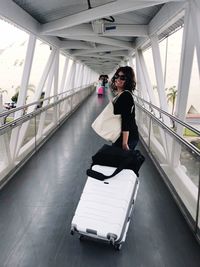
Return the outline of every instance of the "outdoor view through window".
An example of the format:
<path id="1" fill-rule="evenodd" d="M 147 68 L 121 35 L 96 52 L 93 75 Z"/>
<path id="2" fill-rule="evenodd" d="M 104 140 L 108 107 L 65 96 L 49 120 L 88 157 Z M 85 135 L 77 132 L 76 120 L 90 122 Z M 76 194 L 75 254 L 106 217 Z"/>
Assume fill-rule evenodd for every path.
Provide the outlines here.
<path id="1" fill-rule="evenodd" d="M 29 34 L 10 23 L 4 20 L 0 20 L 0 74 L 0 109 L 3 110 L 14 107 L 16 106 L 17 98 L 19 92 L 29 38 Z M 162 63 L 168 106 L 169 107 L 168 112 L 174 115 L 176 101 L 179 75 L 183 28 L 181 28 L 160 42 L 159 45 Z M 191 79 L 189 88 L 186 117 L 186 121 L 194 127 L 200 130 L 200 84 L 197 61 L 196 50 L 195 53 L 193 63 Z M 30 103 L 33 99 L 34 94 L 36 91 L 42 73 L 48 60 L 51 51 L 51 47 L 42 41 L 37 39 L 36 44 L 31 71 L 26 100 L 26 103 Z M 144 57 L 146 64 L 148 67 L 148 72 L 152 85 L 154 94 L 159 106 L 158 93 L 153 63 L 152 51 L 150 47 L 144 53 Z M 59 86 L 60 84 L 65 60 L 64 56 L 60 55 L 59 66 Z M 191 134 L 185 131 L 185 136 L 190 135 Z M 12 119 L 7 118 L 8 121 Z M 70 65 L 69 63 L 68 70 Z M 135 63 L 134 58 L 133 61 Z"/>

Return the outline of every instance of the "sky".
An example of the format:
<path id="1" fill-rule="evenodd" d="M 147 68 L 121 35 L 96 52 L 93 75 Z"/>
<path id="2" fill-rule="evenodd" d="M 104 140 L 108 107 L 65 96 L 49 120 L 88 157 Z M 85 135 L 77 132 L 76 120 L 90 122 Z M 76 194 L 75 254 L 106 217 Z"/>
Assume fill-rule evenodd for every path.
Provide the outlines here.
<path id="1" fill-rule="evenodd" d="M 20 78 L 22 74 L 28 41 L 28 34 L 9 23 L 2 20 L 0 20 L 0 74 L 1 72 L 0 81 L 0 88 L 5 89 L 9 92 L 4 95 L 4 102 L 9 102 L 12 95 L 15 93 L 16 87 L 20 85 Z M 166 89 L 174 85 L 177 86 L 178 82 L 178 72 L 180 65 L 180 57 L 182 37 L 182 29 L 176 33 L 170 36 L 168 40 L 167 70 L 166 73 Z M 189 92 L 187 111 L 192 104 L 200 113 L 200 84 L 196 54 L 195 52 L 192 75 Z M 35 61 L 34 66 L 36 70 L 32 72 L 31 79 L 31 83 L 37 85 L 39 79 L 38 76 L 41 72 L 41 66 L 43 67 L 49 55 L 49 49 L 41 45 L 43 43 L 38 41 L 38 46 L 37 53 L 40 53 Z M 147 50 L 144 54 L 152 84 L 155 85 L 156 83 L 152 57 L 151 53 Z M 161 56 L 164 69 L 166 42 L 166 38 L 160 45 Z M 61 68 L 62 69 L 64 65 L 64 59 L 62 59 Z"/>
<path id="2" fill-rule="evenodd" d="M 28 35 L 23 31 L 19 30 L 18 28 L 11 24 L 0 19 L 0 35 L 1 33 L 0 42 L 0 49 L 4 49 L 8 47 L 15 42 L 19 42 L 24 39 L 26 39 Z M 11 33 L 13 34 L 10 34 Z"/>

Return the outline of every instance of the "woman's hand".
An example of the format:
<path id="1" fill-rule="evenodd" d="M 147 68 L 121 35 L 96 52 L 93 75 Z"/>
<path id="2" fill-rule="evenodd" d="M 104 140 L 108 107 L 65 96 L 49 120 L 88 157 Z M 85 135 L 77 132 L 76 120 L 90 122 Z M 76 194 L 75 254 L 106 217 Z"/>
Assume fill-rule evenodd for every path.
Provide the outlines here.
<path id="1" fill-rule="evenodd" d="M 129 150 L 128 142 L 129 132 L 130 131 L 123 131 L 122 134 L 122 149 L 125 150 Z"/>
<path id="2" fill-rule="evenodd" d="M 129 146 L 127 145 L 129 144 L 124 143 L 126 144 L 122 144 L 123 151 L 124 150 L 130 150 Z"/>

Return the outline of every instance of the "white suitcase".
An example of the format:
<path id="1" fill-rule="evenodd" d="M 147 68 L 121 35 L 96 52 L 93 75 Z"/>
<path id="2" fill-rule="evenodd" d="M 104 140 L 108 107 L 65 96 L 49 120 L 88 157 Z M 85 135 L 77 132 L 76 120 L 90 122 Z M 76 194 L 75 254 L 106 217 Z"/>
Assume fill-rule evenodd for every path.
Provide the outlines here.
<path id="1" fill-rule="evenodd" d="M 122 244 L 125 240 L 130 221 L 130 217 L 132 212 L 139 185 L 139 180 L 132 170 L 125 169 L 112 178 L 102 181 L 89 177 L 87 180 L 73 218 L 71 225 L 71 234 L 77 232 L 80 234 L 80 238 L 86 236 L 97 239 L 106 241 L 112 244 L 117 250 L 121 249 Z M 106 175 L 112 174 L 116 168 L 97 165 L 95 165 L 91 168 Z"/>

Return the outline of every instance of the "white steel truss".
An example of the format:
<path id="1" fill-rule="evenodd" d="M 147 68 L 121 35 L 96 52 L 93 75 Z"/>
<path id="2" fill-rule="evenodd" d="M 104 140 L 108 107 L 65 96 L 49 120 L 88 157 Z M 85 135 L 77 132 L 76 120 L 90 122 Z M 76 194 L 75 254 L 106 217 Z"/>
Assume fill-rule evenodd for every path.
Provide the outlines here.
<path id="1" fill-rule="evenodd" d="M 186 110 L 195 48 L 197 53 L 198 67 L 200 72 L 200 2 L 196 0 L 149 0 L 143 1 L 119 0 L 58 19 L 41 24 L 27 12 L 10 0 L 0 0 L 0 15 L 6 19 L 26 30 L 30 35 L 22 78 L 17 106 L 25 105 L 29 78 L 33 62 L 36 39 L 40 38 L 51 46 L 51 52 L 32 101 L 39 101 L 45 87 L 45 97 L 55 96 L 54 103 L 58 100 L 57 94 L 65 92 L 61 97 L 63 102 L 41 113 L 38 120 L 37 141 L 42 140 L 50 128 L 57 126 L 62 111 L 68 114 L 84 95 L 82 91 L 77 91 L 77 87 L 82 87 L 90 84 L 97 80 L 99 74 L 106 72 L 111 75 L 119 65 L 132 65 L 132 56 L 136 57 L 137 89 L 138 95 L 152 104 L 157 105 L 148 72 L 148 64 L 144 61 L 143 51 L 151 46 L 158 91 L 160 107 L 167 112 L 168 108 L 159 47 L 159 41 L 168 34 L 177 29 L 176 23 L 184 19 L 184 27 L 178 85 L 178 92 L 175 113 L 180 120 L 185 121 Z M 156 138 L 150 124 L 139 126 L 145 128 L 147 138 L 151 136 L 152 140 L 146 141 L 153 144 L 155 151 L 160 157 L 163 169 L 178 178 L 174 184 L 177 190 L 191 214 L 194 215 L 194 204 L 196 200 L 197 188 L 189 180 L 181 165 L 180 159 L 181 153 L 181 145 L 173 140 L 163 132 L 163 129 L 158 129 L 160 144 Z M 7 152 L 7 162 L 14 167 L 21 157 L 25 150 L 24 142 L 31 120 L 12 129 L 10 144 L 7 136 L 1 136 L 0 147 Z M 101 34 L 97 34 L 92 27 L 92 22 L 110 16 L 120 15 L 126 15 L 121 18 L 122 22 L 117 23 L 112 31 L 106 30 Z M 141 21 L 138 23 L 131 21 L 129 25 L 125 17 L 133 17 L 134 11 L 143 9 L 149 14 L 149 9 L 161 4 L 162 4 L 154 17 L 145 24 Z M 60 87 L 58 89 L 59 71 L 59 56 L 61 51 L 66 57 Z M 172 127 L 169 117 L 163 116 L 159 119 L 169 127 Z M 180 123 L 175 131 L 182 136 L 184 127 Z M 26 113 L 33 112 L 37 107 L 37 103 L 27 108 Z M 15 112 L 15 120 L 23 115 L 23 110 Z M 51 101 L 46 99 L 41 107 L 45 109 Z M 48 114 L 52 114 L 52 119 L 47 123 Z M 73 95 L 65 100 L 70 91 L 73 91 Z M 73 62 L 68 71 L 70 58 Z M 154 110 L 154 115 L 158 117 L 158 112 Z M 147 102 L 143 105 L 148 109 Z M 139 118 L 143 119 L 142 115 L 138 114 Z M 136 18 L 140 16 L 135 13 Z"/>

